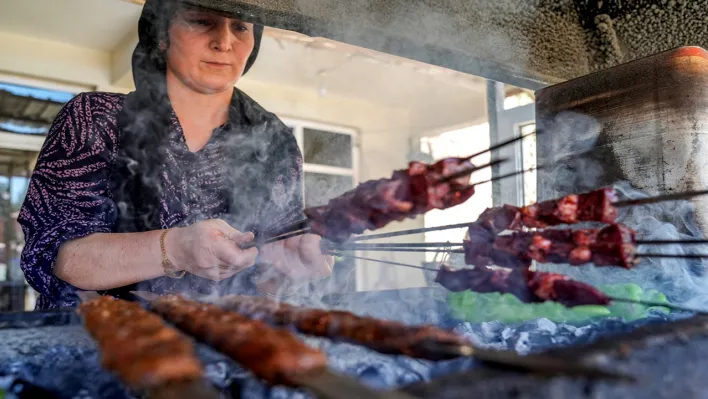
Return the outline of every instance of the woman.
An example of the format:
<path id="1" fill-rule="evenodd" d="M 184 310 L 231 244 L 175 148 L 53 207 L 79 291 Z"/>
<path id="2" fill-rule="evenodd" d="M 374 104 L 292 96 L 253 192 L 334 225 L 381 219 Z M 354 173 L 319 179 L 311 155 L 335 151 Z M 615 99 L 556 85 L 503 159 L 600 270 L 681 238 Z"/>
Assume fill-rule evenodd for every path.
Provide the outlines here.
<path id="1" fill-rule="evenodd" d="M 318 236 L 306 235 L 242 251 L 238 246 L 302 218 L 301 177 L 301 155 L 291 131 L 277 118 L 233 86 L 256 60 L 263 27 L 240 21 L 226 10 L 215 11 L 172 0 L 147 0 L 139 22 L 139 42 L 133 55 L 133 71 L 136 90 L 127 96 L 111 93 L 82 93 L 67 103 L 55 120 L 39 156 L 19 218 L 27 241 L 22 256 L 22 267 L 29 284 L 40 293 L 37 309 L 76 306 L 78 290 L 88 290 L 120 296 L 131 290 L 194 293 L 199 295 L 230 292 L 277 295 L 292 292 L 307 281 L 330 275 L 333 259 L 320 254 Z"/>

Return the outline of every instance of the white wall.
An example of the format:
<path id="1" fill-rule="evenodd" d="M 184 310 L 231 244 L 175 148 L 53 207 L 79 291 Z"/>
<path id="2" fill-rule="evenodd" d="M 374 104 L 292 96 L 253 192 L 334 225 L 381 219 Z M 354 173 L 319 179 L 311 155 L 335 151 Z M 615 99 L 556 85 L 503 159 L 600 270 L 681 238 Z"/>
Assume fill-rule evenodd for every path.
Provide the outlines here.
<path id="1" fill-rule="evenodd" d="M 84 86 L 88 90 L 127 92 L 129 88 L 114 86 L 111 80 L 111 54 L 109 53 L 62 43 L 5 33 L 0 32 L 0 73 L 13 74 L 25 77 L 44 79 L 61 83 Z"/>

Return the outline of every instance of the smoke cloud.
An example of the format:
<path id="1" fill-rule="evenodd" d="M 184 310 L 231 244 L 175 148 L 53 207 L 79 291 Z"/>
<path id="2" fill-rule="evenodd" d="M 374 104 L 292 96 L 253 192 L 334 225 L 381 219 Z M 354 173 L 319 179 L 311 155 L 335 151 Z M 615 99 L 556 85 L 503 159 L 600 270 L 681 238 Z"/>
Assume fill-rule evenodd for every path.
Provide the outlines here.
<path id="1" fill-rule="evenodd" d="M 670 301 L 697 307 L 708 307 L 708 279 L 705 261 L 699 259 L 655 258 L 642 258 L 638 267 L 631 270 L 609 267 L 557 265 L 545 264 L 536 266 L 541 270 L 561 273 L 596 286 L 605 284 L 634 283 L 645 289 L 655 289 L 665 294 Z M 695 220 L 695 206 L 687 201 L 672 201 L 620 209 L 618 221 L 637 231 L 638 239 L 658 240 L 700 239 L 702 234 Z M 608 156 L 607 152 L 600 157 L 596 154 L 574 157 L 541 174 L 543 181 L 543 199 L 554 198 L 569 194 L 590 191 L 606 184 L 605 165 Z M 591 117 L 575 113 L 566 112 L 558 115 L 548 124 L 548 130 L 545 134 L 548 148 L 554 159 L 565 158 L 572 154 L 596 148 L 601 130 L 599 124 Z M 640 253 L 665 254 L 708 254 L 708 245 L 675 245 L 643 245 L 638 248 Z M 630 181 L 621 180 L 612 182 L 620 200 L 642 198 L 662 193 L 637 189 Z M 595 227 L 590 223 L 582 227 Z"/>

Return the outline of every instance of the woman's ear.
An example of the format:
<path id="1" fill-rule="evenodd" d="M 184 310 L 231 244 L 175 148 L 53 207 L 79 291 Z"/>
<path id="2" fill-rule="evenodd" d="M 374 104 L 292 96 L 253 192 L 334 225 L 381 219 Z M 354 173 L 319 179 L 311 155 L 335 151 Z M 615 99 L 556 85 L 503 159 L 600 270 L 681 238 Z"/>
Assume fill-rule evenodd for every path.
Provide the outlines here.
<path id="1" fill-rule="evenodd" d="M 167 50 L 167 43 L 166 45 L 165 41 L 160 41 L 158 45 L 158 48 L 163 52 Z"/>

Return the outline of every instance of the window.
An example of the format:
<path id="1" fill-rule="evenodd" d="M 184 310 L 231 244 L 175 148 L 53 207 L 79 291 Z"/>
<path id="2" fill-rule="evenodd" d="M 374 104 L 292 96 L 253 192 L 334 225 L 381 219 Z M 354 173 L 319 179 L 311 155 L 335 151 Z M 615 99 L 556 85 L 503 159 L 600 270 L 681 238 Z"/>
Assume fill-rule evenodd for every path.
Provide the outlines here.
<path id="1" fill-rule="evenodd" d="M 27 287 L 20 265 L 20 257 L 24 244 L 24 239 L 21 228 L 17 222 L 18 212 L 27 191 L 32 166 L 44 141 L 48 130 L 54 118 L 64 105 L 79 92 L 90 91 L 88 87 L 74 86 L 5 74 L 0 74 L 0 312 L 8 310 L 30 310 L 34 308 L 35 292 Z"/>
<path id="2" fill-rule="evenodd" d="M 312 207 L 326 204 L 329 200 L 350 190 L 358 184 L 357 173 L 358 148 L 356 142 L 356 130 L 316 123 L 283 118 L 284 122 L 292 129 L 303 155 L 304 184 L 303 184 L 305 207 Z"/>
<path id="3" fill-rule="evenodd" d="M 489 147 L 490 142 L 489 127 L 488 122 L 483 124 L 462 128 L 433 136 L 421 138 L 421 151 L 427 152 L 436 160 L 448 157 L 462 157 L 482 151 Z M 424 223 L 426 228 L 446 225 L 475 220 L 485 209 L 492 206 L 492 184 L 488 182 L 475 186 L 475 195 L 465 202 L 457 206 L 443 210 L 433 210 L 424 214 Z M 440 230 L 425 233 L 425 242 L 446 242 L 459 243 L 464 239 L 467 233 L 467 228 Z M 480 182 L 489 180 L 492 176 L 490 168 L 485 168 L 472 174 L 469 182 Z M 492 158 L 488 152 L 474 158 L 472 163 L 483 164 L 488 163 Z M 426 253 L 426 262 L 440 261 L 440 254 L 432 253 Z"/>
<path id="4" fill-rule="evenodd" d="M 293 131 L 303 156 L 303 188 L 305 207 L 311 207 L 325 205 L 329 200 L 354 188 L 358 183 L 358 153 L 357 132 L 351 129 L 310 122 L 281 118 Z M 342 260 L 338 260 L 331 279 L 326 280 L 320 288 L 332 292 L 345 292 L 356 291 L 357 280 L 355 276 L 358 260 L 347 258 Z"/>

